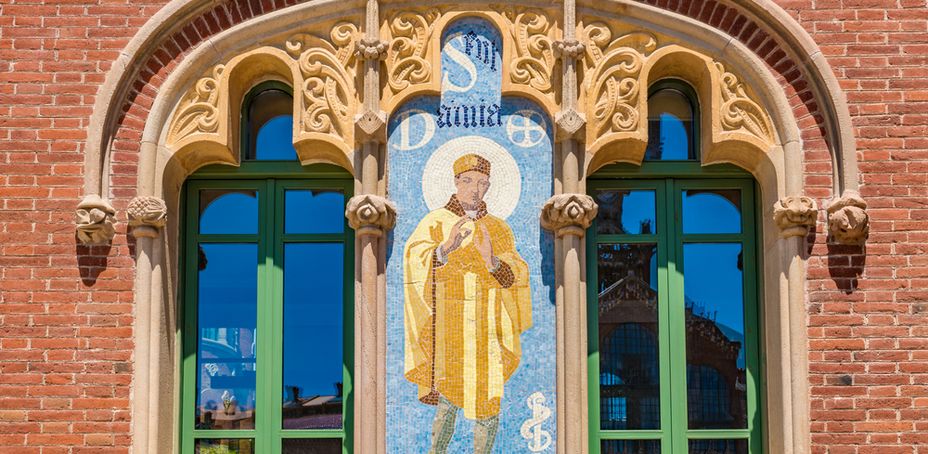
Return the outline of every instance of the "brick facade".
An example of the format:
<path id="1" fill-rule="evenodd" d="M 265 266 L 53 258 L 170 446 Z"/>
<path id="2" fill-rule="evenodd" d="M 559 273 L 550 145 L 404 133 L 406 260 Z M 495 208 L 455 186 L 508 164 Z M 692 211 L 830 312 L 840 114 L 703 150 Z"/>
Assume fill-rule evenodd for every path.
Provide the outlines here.
<path id="1" fill-rule="evenodd" d="M 126 235 L 126 219 L 121 215 L 112 247 L 77 245 L 73 225 L 74 209 L 82 194 L 86 132 L 97 90 L 117 55 L 163 2 L 35 3 L 12 0 L 0 3 L 0 451 L 22 453 L 128 453 L 131 442 L 130 391 L 132 372 L 134 239 Z M 823 219 L 808 244 L 807 299 L 813 453 L 928 453 L 928 98 L 928 7 L 923 0 L 791 0 L 779 2 L 810 34 L 826 56 L 846 94 L 857 140 L 862 195 L 868 203 L 872 229 L 865 249 L 827 244 Z M 135 193 L 139 142 L 155 92 L 183 57 L 206 38 L 243 21 L 297 2 L 222 2 L 163 43 L 143 67 L 126 102 L 111 156 L 111 200 L 121 213 Z M 648 3 L 696 18 L 739 38 L 765 60 L 782 83 L 803 135 L 805 193 L 824 205 L 832 196 L 832 164 L 816 103 L 798 68 L 766 33 L 732 8 L 712 1 L 657 0 Z"/>

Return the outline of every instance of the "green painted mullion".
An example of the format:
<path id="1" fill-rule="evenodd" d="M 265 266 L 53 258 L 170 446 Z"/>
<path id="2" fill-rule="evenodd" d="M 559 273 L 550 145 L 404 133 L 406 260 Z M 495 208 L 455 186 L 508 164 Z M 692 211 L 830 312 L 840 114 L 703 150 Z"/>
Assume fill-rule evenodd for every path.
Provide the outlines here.
<path id="1" fill-rule="evenodd" d="M 739 234 L 683 234 L 679 242 L 686 243 L 732 243 L 745 241 L 746 237 L 745 233 Z"/>
<path id="2" fill-rule="evenodd" d="M 337 233 L 335 234 L 283 234 L 280 241 L 284 243 L 311 243 L 315 242 L 334 243 L 340 243 L 345 241 L 345 233 Z"/>
<path id="3" fill-rule="evenodd" d="M 600 454 L 601 449 L 600 382 L 599 332 L 598 301 L 598 254 L 596 229 L 598 220 L 594 219 L 591 227 L 587 230 L 586 241 L 587 252 L 586 257 L 587 283 L 588 357 L 588 391 L 592 395 L 588 398 L 589 454 Z"/>
<path id="4" fill-rule="evenodd" d="M 660 235 L 639 235 L 617 234 L 603 234 L 599 235 L 593 234 L 595 236 L 597 244 L 614 244 L 618 243 L 629 244 L 656 244 L 660 241 L 661 237 Z"/>
<path id="5" fill-rule="evenodd" d="M 353 387 L 355 326 L 354 322 L 355 286 L 354 272 L 355 268 L 355 241 L 354 232 L 350 227 L 346 216 L 343 223 L 344 259 L 343 281 L 344 285 L 343 296 L 344 309 L 343 316 L 343 369 L 343 425 L 340 433 L 343 440 L 342 445 L 342 454 L 350 454 L 354 451 L 353 446 L 353 431 L 354 399 Z M 350 198 L 353 193 L 353 181 L 343 179 L 342 186 L 346 199 Z"/>
<path id="6" fill-rule="evenodd" d="M 669 283 L 673 270 L 672 232 L 673 218 L 672 207 L 668 207 L 667 196 L 669 192 L 667 183 L 662 181 L 656 190 L 656 229 L 659 239 L 657 243 L 658 259 L 658 327 L 659 355 L 659 366 L 661 429 L 661 453 L 666 454 L 673 454 L 673 443 L 672 438 L 674 421 L 673 368 L 670 361 L 673 344 L 672 304 L 673 300 Z"/>
<path id="7" fill-rule="evenodd" d="M 257 337 L 256 382 L 256 433 L 255 446 L 259 452 L 275 453 L 272 442 L 269 436 L 274 422 L 272 396 L 270 389 L 274 367 L 274 340 L 276 333 L 273 329 L 272 315 L 269 309 L 273 306 L 275 285 L 274 236 L 274 227 L 272 218 L 273 180 L 268 179 L 263 182 L 263 189 L 259 198 L 259 211 L 261 220 L 271 220 L 271 222 L 259 222 L 259 257 L 263 257 L 259 270 L 259 298 L 257 306 L 257 319 L 258 333 Z"/>
<path id="8" fill-rule="evenodd" d="M 759 275 L 757 253 L 757 240 L 756 225 L 754 216 L 742 216 L 744 224 L 743 230 L 747 236 L 743 244 L 744 282 L 746 367 L 748 426 L 751 436 L 749 443 L 750 453 L 759 454 L 763 452 L 761 442 L 763 437 L 762 404 L 763 377 L 760 360 L 758 339 L 760 339 L 758 313 L 760 297 L 759 286 Z M 752 181 L 743 191 L 743 200 L 744 212 L 753 214 L 760 210 L 755 210 L 754 186 Z"/>
<path id="9" fill-rule="evenodd" d="M 255 438 L 258 432 L 257 430 L 192 430 L 192 439 L 207 439 L 230 438 Z"/>
<path id="10" fill-rule="evenodd" d="M 190 184 L 186 190 L 185 218 L 183 258 L 184 268 L 182 315 L 179 321 L 182 333 L 183 344 L 182 348 L 183 356 L 181 374 L 180 425 L 180 444 L 182 453 L 194 452 L 194 439 L 193 435 L 195 422 L 196 366 L 196 276 L 197 267 L 194 255 L 190 252 L 196 250 L 197 244 L 198 217 L 197 200 L 198 191 L 195 184 Z"/>
<path id="11" fill-rule="evenodd" d="M 197 243 L 256 243 L 260 242 L 261 237 L 257 234 L 197 234 Z"/>
<path id="12" fill-rule="evenodd" d="M 704 430 L 690 431 L 687 435 L 687 439 L 710 440 L 735 439 L 750 439 L 752 434 L 748 429 L 741 429 L 739 430 Z"/>
<path id="13" fill-rule="evenodd" d="M 665 200 L 668 219 L 672 219 L 672 225 L 667 229 L 670 233 L 667 248 L 671 255 L 667 281 L 670 304 L 669 326 L 672 336 L 669 358 L 672 375 L 670 379 L 673 399 L 671 446 L 674 452 L 682 453 L 688 450 L 687 436 L 688 420 L 686 370 L 686 325 L 685 314 L 683 253 L 682 232 L 682 192 L 674 180 L 668 179 L 666 183 L 666 195 Z"/>
<path id="14" fill-rule="evenodd" d="M 606 430 L 601 430 L 599 433 L 599 440 L 661 440 L 663 446 L 663 442 L 666 437 L 666 430 L 628 430 L 624 431 Z"/>

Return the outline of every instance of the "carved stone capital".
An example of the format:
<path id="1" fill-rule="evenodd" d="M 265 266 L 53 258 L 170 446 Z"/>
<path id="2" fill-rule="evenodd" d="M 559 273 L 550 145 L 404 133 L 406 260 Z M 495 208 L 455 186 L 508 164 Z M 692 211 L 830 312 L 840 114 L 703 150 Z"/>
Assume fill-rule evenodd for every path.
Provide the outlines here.
<path id="1" fill-rule="evenodd" d="M 356 42 L 356 52 L 358 56 L 366 60 L 381 60 L 387 57 L 388 43 L 382 40 L 375 38 L 372 39 L 364 37 Z"/>
<path id="2" fill-rule="evenodd" d="M 558 112 L 555 116 L 556 134 L 557 141 L 561 141 L 571 138 L 577 138 L 582 137 L 586 123 L 585 116 L 572 108 Z"/>
<path id="3" fill-rule="evenodd" d="M 557 194 L 547 200 L 542 209 L 540 219 L 543 228 L 556 232 L 557 236 L 571 235 L 582 237 L 586 228 L 588 228 L 598 213 L 598 206 L 590 196 L 583 194 Z"/>
<path id="4" fill-rule="evenodd" d="M 585 45 L 581 42 L 575 39 L 566 39 L 553 42 L 553 48 L 556 54 L 563 58 L 569 58 L 576 59 L 582 56 L 585 50 Z"/>
<path id="5" fill-rule="evenodd" d="M 355 117 L 356 137 L 363 142 L 369 142 L 386 143 L 386 113 L 382 111 L 375 112 L 375 111 L 368 110 Z"/>
<path id="6" fill-rule="evenodd" d="M 774 204 L 774 220 L 780 229 L 782 238 L 786 238 L 798 236 L 802 237 L 807 235 L 810 229 L 814 229 L 815 224 L 818 216 L 818 211 L 816 203 L 813 199 L 805 196 L 789 196 L 781 199 Z"/>
<path id="7" fill-rule="evenodd" d="M 94 245 L 109 243 L 115 235 L 115 210 L 109 202 L 97 195 L 87 195 L 79 204 L 76 211 L 76 232 L 78 240 L 85 245 Z"/>
<path id="8" fill-rule="evenodd" d="M 381 236 L 384 230 L 389 230 L 395 225 L 396 215 L 396 205 L 385 197 L 369 194 L 353 196 L 347 203 L 345 214 L 351 226 L 359 236 L 370 235 Z"/>
<path id="9" fill-rule="evenodd" d="M 841 197 L 830 204 L 827 209 L 829 232 L 834 240 L 841 244 L 854 245 L 862 245 L 867 239 L 869 232 L 869 217 L 866 211 L 867 204 L 856 191 L 847 191 Z"/>
<path id="10" fill-rule="evenodd" d="M 140 196 L 131 200 L 127 208 L 129 224 L 132 228 L 132 233 L 136 238 L 143 237 L 156 238 L 161 228 L 166 224 L 167 216 L 167 207 L 164 201 L 159 198 L 151 196 Z"/>

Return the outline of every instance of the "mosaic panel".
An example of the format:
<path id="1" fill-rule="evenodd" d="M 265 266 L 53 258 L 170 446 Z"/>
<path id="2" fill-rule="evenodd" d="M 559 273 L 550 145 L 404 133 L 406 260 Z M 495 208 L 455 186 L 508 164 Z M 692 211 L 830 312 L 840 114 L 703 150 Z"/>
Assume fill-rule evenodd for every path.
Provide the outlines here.
<path id="1" fill-rule="evenodd" d="M 464 18 L 449 25 L 442 34 L 442 94 L 412 99 L 394 113 L 388 126 L 389 195 L 398 204 L 398 222 L 388 239 L 388 291 L 387 452 L 554 453 L 555 449 L 556 366 L 553 237 L 541 230 L 538 218 L 542 205 L 552 192 L 552 120 L 534 103 L 525 99 L 501 96 L 502 39 L 498 30 L 480 18 Z"/>

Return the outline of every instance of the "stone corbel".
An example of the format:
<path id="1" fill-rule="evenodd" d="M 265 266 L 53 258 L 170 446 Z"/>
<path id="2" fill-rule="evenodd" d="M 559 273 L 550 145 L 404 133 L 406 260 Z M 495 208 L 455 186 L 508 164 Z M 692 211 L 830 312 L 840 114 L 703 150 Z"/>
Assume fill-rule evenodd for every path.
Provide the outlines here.
<path id="1" fill-rule="evenodd" d="M 358 236 L 372 235 L 381 237 L 385 231 L 394 228 L 396 217 L 396 205 L 385 197 L 371 194 L 353 196 L 347 203 L 345 215 Z"/>
<path id="2" fill-rule="evenodd" d="M 553 42 L 553 48 L 556 55 L 562 58 L 569 58 L 575 60 L 581 57 L 585 50 L 585 45 L 578 40 L 574 39 L 566 39 Z"/>
<path id="3" fill-rule="evenodd" d="M 116 211 L 109 202 L 97 195 L 87 195 L 79 204 L 76 211 L 76 230 L 77 237 L 81 244 L 88 245 L 98 245 L 110 242 L 115 235 Z"/>
<path id="4" fill-rule="evenodd" d="M 841 197 L 830 204 L 827 209 L 829 233 L 837 243 L 849 245 L 860 245 L 864 244 L 869 234 L 869 217 L 866 212 L 867 204 L 856 191 L 846 191 Z"/>
<path id="5" fill-rule="evenodd" d="M 774 220 L 779 228 L 781 237 L 784 238 L 797 237 L 795 236 L 804 237 L 809 233 L 810 229 L 814 229 L 818 214 L 817 203 L 812 199 L 805 196 L 789 196 L 781 199 L 774 204 Z"/>
<path id="6" fill-rule="evenodd" d="M 129 220 L 129 226 L 132 227 L 132 235 L 137 238 L 145 237 L 152 238 L 158 238 L 161 229 L 165 226 L 167 218 L 167 208 L 165 202 L 159 198 L 151 196 L 140 196 L 131 200 L 127 208 L 127 212 Z"/>
<path id="7" fill-rule="evenodd" d="M 598 212 L 598 206 L 590 195 L 580 194 L 560 194 L 550 197 L 543 206 L 540 218 L 542 228 L 555 232 L 558 237 L 570 235 L 582 237 L 585 231 L 591 224 Z"/>

